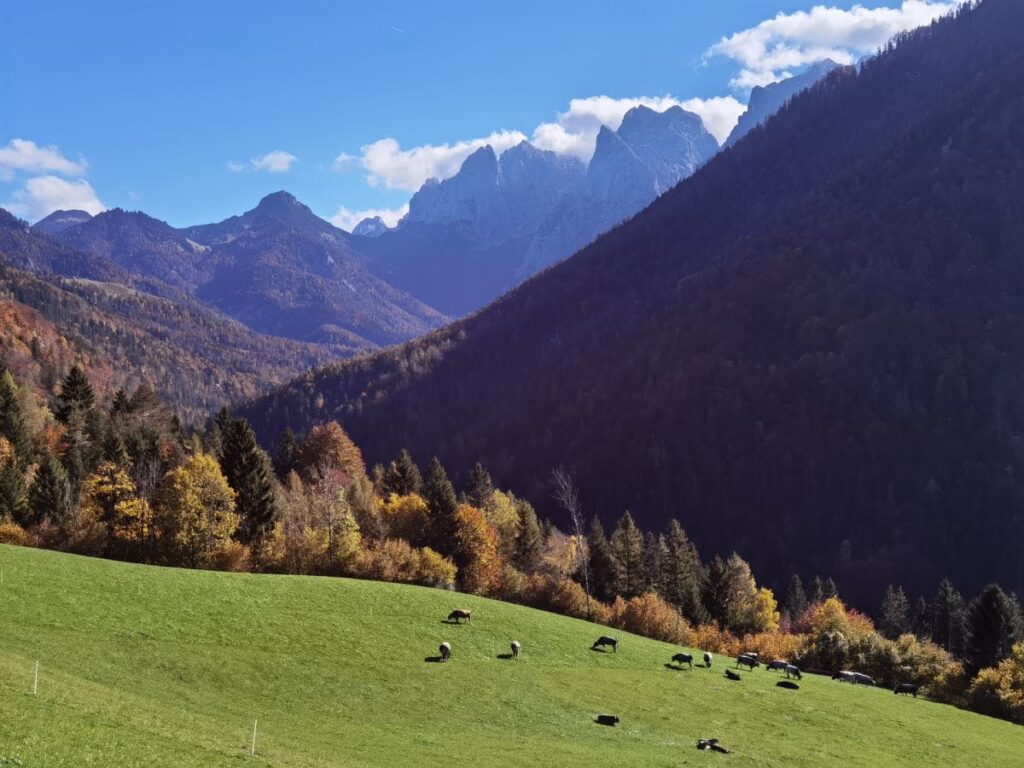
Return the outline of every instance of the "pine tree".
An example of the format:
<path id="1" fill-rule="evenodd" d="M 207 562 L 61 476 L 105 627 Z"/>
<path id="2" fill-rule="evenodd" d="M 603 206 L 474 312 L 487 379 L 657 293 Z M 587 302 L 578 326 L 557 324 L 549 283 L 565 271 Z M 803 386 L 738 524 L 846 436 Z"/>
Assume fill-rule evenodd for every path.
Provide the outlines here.
<path id="1" fill-rule="evenodd" d="M 123 417 L 127 416 L 131 410 L 129 399 L 126 394 L 122 389 L 118 389 L 114 394 L 110 412 L 111 418 Z"/>
<path id="2" fill-rule="evenodd" d="M 0 437 L 4 437 L 10 444 L 16 458 L 19 462 L 26 462 L 29 458 L 29 436 L 24 421 L 19 388 L 10 372 L 0 365 Z"/>
<path id="3" fill-rule="evenodd" d="M 127 467 L 130 463 L 130 458 L 123 439 L 118 431 L 114 429 L 110 429 L 104 439 L 100 452 L 102 461 L 109 461 L 123 467 Z"/>
<path id="4" fill-rule="evenodd" d="M 516 566 L 526 573 L 532 572 L 539 566 L 543 545 L 541 528 L 532 505 L 524 500 L 517 500 L 516 505 L 518 516 L 518 522 L 515 541 L 514 557 Z"/>
<path id="5" fill-rule="evenodd" d="M 79 366 L 75 365 L 70 370 L 62 382 L 61 391 L 57 398 L 57 405 L 56 414 L 58 419 L 64 423 L 68 423 L 76 413 L 83 413 L 92 409 L 95 398 L 93 390 L 85 373 Z"/>
<path id="6" fill-rule="evenodd" d="M 21 464 L 18 458 L 14 456 L 0 468 L 0 520 L 9 519 L 23 526 L 30 524 L 28 502 L 25 485 L 24 474 Z"/>
<path id="7" fill-rule="evenodd" d="M 478 461 L 471 471 L 467 479 L 463 492 L 465 500 L 471 505 L 482 510 L 491 497 L 495 490 L 489 472 Z"/>
<path id="8" fill-rule="evenodd" d="M 392 461 L 385 471 L 382 493 L 385 497 L 389 494 L 393 493 L 400 496 L 421 492 L 423 485 L 423 480 L 420 471 L 407 450 L 403 449 L 396 460 Z"/>
<path id="9" fill-rule="evenodd" d="M 820 577 L 816 575 L 813 580 L 811 588 L 808 597 L 809 601 L 812 605 L 822 603 L 826 599 L 824 583 Z"/>
<path id="10" fill-rule="evenodd" d="M 299 463 L 299 446 L 292 428 L 286 428 L 282 434 L 273 462 L 275 472 L 282 481 L 293 471 L 297 470 Z"/>
<path id="11" fill-rule="evenodd" d="M 931 629 L 931 639 L 956 657 L 960 657 L 965 653 L 967 632 L 966 619 L 966 607 L 964 599 L 948 579 L 942 581 L 930 607 Z"/>
<path id="12" fill-rule="evenodd" d="M 839 598 L 839 590 L 837 585 L 833 578 L 829 577 L 823 584 L 823 593 L 824 599 Z"/>
<path id="13" fill-rule="evenodd" d="M 909 612 L 909 603 L 902 586 L 895 587 L 890 585 L 886 591 L 881 610 L 881 618 L 879 627 L 883 635 L 891 639 L 895 639 L 908 632 L 910 627 Z"/>
<path id="14" fill-rule="evenodd" d="M 59 526 L 68 519 L 72 510 L 71 490 L 67 474 L 60 462 L 48 454 L 37 472 L 29 493 L 30 525 L 36 525 L 46 520 Z"/>
<path id="15" fill-rule="evenodd" d="M 911 631 L 920 639 L 928 639 L 931 635 L 931 611 L 928 602 L 921 595 L 917 600 L 911 613 Z"/>
<path id="16" fill-rule="evenodd" d="M 967 613 L 968 639 L 966 654 L 969 666 L 973 672 L 994 666 L 1009 656 L 1013 646 L 1021 637 L 1021 620 L 1019 608 L 1015 599 L 1008 595 L 996 584 L 989 586 L 971 602 Z"/>
<path id="17" fill-rule="evenodd" d="M 455 544 L 454 539 L 458 523 L 456 514 L 458 503 L 455 490 L 443 466 L 437 457 L 433 457 L 428 467 L 426 477 L 423 483 L 423 497 L 427 503 L 430 514 L 431 539 L 434 549 L 443 555 L 448 556 L 453 555 Z"/>
<path id="18" fill-rule="evenodd" d="M 694 623 L 700 623 L 706 620 L 707 616 L 703 601 L 706 575 L 697 550 L 679 522 L 674 519 L 669 522 L 668 531 L 665 537 L 666 553 L 664 568 L 665 599 L 676 607 L 683 617 Z"/>
<path id="19" fill-rule="evenodd" d="M 229 420 L 226 425 L 218 424 L 218 428 L 223 430 L 220 463 L 224 475 L 237 495 L 236 510 L 240 518 L 240 523 L 235 535 L 238 541 L 257 549 L 263 538 L 272 528 L 277 516 L 276 488 L 271 465 L 266 455 L 258 446 L 255 434 L 245 419 Z"/>
<path id="20" fill-rule="evenodd" d="M 599 600 L 608 601 L 614 598 L 616 589 L 617 569 L 616 561 L 600 520 L 595 517 L 592 521 L 587 539 L 588 565 L 591 587 L 594 596 Z"/>
<path id="21" fill-rule="evenodd" d="M 651 591 L 663 596 L 664 590 L 664 570 L 667 557 L 667 548 L 663 537 L 659 537 L 652 532 L 647 532 L 644 536 L 644 591 Z"/>
<path id="22" fill-rule="evenodd" d="M 644 540 L 643 535 L 636 525 L 630 513 L 626 511 L 618 523 L 611 537 L 610 542 L 616 565 L 616 594 L 626 598 L 634 597 L 643 593 L 645 588 L 644 569 Z"/>
<path id="23" fill-rule="evenodd" d="M 792 622 L 796 622 L 801 619 L 809 606 L 808 598 L 804 589 L 803 582 L 798 574 L 794 574 L 790 581 L 785 604 L 784 609 Z"/>

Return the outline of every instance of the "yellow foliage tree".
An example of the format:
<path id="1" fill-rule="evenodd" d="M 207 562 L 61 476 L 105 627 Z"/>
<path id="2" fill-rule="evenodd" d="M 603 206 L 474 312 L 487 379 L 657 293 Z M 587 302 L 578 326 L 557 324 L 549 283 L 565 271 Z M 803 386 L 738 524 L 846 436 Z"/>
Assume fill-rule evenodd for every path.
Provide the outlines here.
<path id="1" fill-rule="evenodd" d="M 481 509 L 486 519 L 494 528 L 498 534 L 500 549 L 504 558 L 510 559 L 513 553 L 519 524 L 519 514 L 515 497 L 495 489 L 490 495 Z"/>
<path id="2" fill-rule="evenodd" d="M 751 626 L 754 633 L 771 633 L 778 630 L 781 618 L 776 599 L 772 590 L 768 588 L 761 588 L 756 592 L 754 614 Z"/>
<path id="3" fill-rule="evenodd" d="M 219 463 L 208 454 L 198 453 L 188 457 L 182 466 L 167 472 L 155 495 L 156 517 L 160 540 L 173 560 L 194 567 L 208 565 L 226 549 L 241 520 L 235 511 L 236 495 L 221 470 Z"/>
<path id="4" fill-rule="evenodd" d="M 401 539 L 413 546 L 421 546 L 427 543 L 428 537 L 429 511 L 426 501 L 419 495 L 413 493 L 404 495 L 390 494 L 386 500 L 380 502 L 380 515 L 387 537 Z"/>
<path id="5" fill-rule="evenodd" d="M 998 666 L 981 670 L 969 688 L 968 698 L 972 709 L 995 716 L 1004 717 L 1018 723 L 1024 723 L 1024 642 L 1014 645 L 1009 657 L 1000 662 Z"/>
<path id="6" fill-rule="evenodd" d="M 0 435 L 0 469 L 5 468 L 13 456 L 13 448 L 11 444 L 4 436 Z"/>
<path id="7" fill-rule="evenodd" d="M 480 510 L 462 503 L 456 510 L 455 559 L 458 569 L 460 586 L 464 591 L 484 595 L 489 594 L 498 587 L 503 564 L 498 548 L 498 536 L 494 528 L 486 519 Z"/>
<path id="8" fill-rule="evenodd" d="M 135 484 L 123 468 L 112 462 L 106 460 L 86 479 L 82 489 L 78 524 L 81 529 L 90 529 L 95 524 L 103 529 L 105 537 L 102 547 L 105 552 L 120 557 L 148 560 L 151 553 L 153 538 L 153 518 L 148 504 L 138 497 Z"/>
<path id="9" fill-rule="evenodd" d="M 655 593 L 649 592 L 626 600 L 618 596 L 611 607 L 610 624 L 626 631 L 672 643 L 682 643 L 690 633 L 690 627 L 677 610 Z"/>
<path id="10" fill-rule="evenodd" d="M 314 426 L 303 441 L 299 451 L 299 461 L 304 479 L 315 480 L 321 475 L 330 474 L 336 475 L 341 484 L 346 487 L 358 476 L 365 476 L 366 472 L 361 452 L 337 421 L 332 421 L 325 424 Z"/>

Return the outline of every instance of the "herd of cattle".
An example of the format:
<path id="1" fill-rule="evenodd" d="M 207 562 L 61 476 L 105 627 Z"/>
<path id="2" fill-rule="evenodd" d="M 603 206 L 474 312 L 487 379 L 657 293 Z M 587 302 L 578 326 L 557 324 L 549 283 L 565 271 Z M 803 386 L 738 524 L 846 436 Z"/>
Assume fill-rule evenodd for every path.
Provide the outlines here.
<path id="1" fill-rule="evenodd" d="M 802 680 L 802 673 L 799 667 L 785 660 L 777 659 L 762 664 L 758 652 L 746 652 L 739 655 L 736 660 L 736 668 L 746 668 L 752 671 L 762 665 L 766 671 L 783 671 L 788 679 Z M 834 673 L 831 679 L 858 685 L 876 686 L 875 681 L 868 675 L 854 671 L 843 670 Z M 609 647 L 617 653 L 618 639 L 611 636 L 602 635 L 591 646 L 592 650 L 604 650 Z M 471 610 L 457 609 L 448 614 L 447 623 L 461 624 L 463 620 L 470 624 L 472 620 Z M 692 670 L 694 659 L 693 654 L 681 652 L 671 656 L 671 663 L 681 668 L 685 664 Z M 911 683 L 898 683 L 893 693 L 917 696 L 919 686 Z M 451 643 L 446 641 L 439 646 L 440 660 L 445 662 L 451 658 L 452 650 Z M 523 645 L 514 639 L 511 643 L 511 658 L 519 659 Z M 703 656 L 704 667 L 708 669 L 712 667 L 713 657 L 711 653 L 705 652 Z M 731 680 L 741 680 L 740 674 L 730 669 L 725 669 L 725 676 Z M 796 688 L 795 684 L 778 683 L 787 687 Z"/>

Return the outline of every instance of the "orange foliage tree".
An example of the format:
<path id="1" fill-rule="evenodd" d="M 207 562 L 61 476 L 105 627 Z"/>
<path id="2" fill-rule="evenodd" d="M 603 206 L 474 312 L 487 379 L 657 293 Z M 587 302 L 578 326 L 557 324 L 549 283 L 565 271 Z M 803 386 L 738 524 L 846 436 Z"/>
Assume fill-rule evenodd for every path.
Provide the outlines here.
<path id="1" fill-rule="evenodd" d="M 503 562 L 498 550 L 499 542 L 497 532 L 477 508 L 461 503 L 456 509 L 455 562 L 458 567 L 459 583 L 463 591 L 479 594 L 489 594 L 499 586 Z"/>

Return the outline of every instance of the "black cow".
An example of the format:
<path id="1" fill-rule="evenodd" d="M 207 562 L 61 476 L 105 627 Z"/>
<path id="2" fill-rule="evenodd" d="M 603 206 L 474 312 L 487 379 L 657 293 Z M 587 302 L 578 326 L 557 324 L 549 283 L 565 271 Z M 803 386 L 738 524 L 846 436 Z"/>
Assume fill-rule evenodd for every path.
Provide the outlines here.
<path id="1" fill-rule="evenodd" d="M 601 636 L 596 640 L 592 646 L 592 649 L 602 648 L 606 646 L 610 646 L 613 648 L 613 652 L 617 652 L 617 639 L 607 636 Z"/>
<path id="2" fill-rule="evenodd" d="M 471 622 L 471 611 L 464 609 L 454 609 L 448 616 L 448 622 L 454 621 L 458 624 L 464 618 L 467 622 Z"/>
<path id="3" fill-rule="evenodd" d="M 776 671 L 785 670 L 787 666 L 789 666 L 788 662 L 784 660 L 774 660 L 767 663 L 765 666 L 766 671 Z"/>
<path id="4" fill-rule="evenodd" d="M 704 664 L 706 668 L 711 668 L 713 659 L 712 653 L 706 652 L 703 655 Z"/>
<path id="5" fill-rule="evenodd" d="M 673 655 L 671 661 L 680 666 L 687 663 L 692 670 L 693 664 L 693 655 L 686 653 L 678 653 Z"/>
<path id="6" fill-rule="evenodd" d="M 736 667 L 746 666 L 749 667 L 751 671 L 755 668 L 760 666 L 759 661 L 754 657 L 747 655 L 742 655 L 737 658 Z"/>
<path id="7" fill-rule="evenodd" d="M 439 651 L 442 663 L 450 659 L 452 650 L 450 642 L 442 642 L 439 647 Z"/>
<path id="8" fill-rule="evenodd" d="M 605 714 L 598 714 L 595 721 L 599 724 L 610 726 L 615 726 L 621 720 L 617 716 Z"/>
<path id="9" fill-rule="evenodd" d="M 785 670 L 787 678 L 795 677 L 798 680 L 802 679 L 802 674 L 800 669 L 796 666 L 788 663 L 785 667 Z"/>
<path id="10" fill-rule="evenodd" d="M 900 694 L 913 695 L 916 699 L 920 685 L 909 683 L 901 683 L 896 686 L 894 690 L 894 694 Z"/>
<path id="11" fill-rule="evenodd" d="M 737 681 L 741 680 L 741 676 L 737 673 L 729 669 L 725 669 L 725 677 L 730 680 Z"/>

